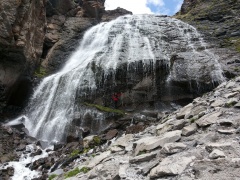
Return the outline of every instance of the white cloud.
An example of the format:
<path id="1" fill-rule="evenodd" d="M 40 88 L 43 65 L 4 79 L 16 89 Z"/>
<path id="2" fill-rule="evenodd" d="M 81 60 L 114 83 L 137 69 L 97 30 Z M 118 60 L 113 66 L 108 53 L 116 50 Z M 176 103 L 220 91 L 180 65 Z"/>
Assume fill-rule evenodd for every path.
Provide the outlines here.
<path id="1" fill-rule="evenodd" d="M 134 13 L 132 14 L 152 14 L 156 13 L 152 11 L 147 5 L 153 5 L 159 7 L 164 6 L 164 4 L 163 0 L 106 0 L 105 4 L 106 10 L 110 10 L 115 9 L 118 7 L 120 7 L 130 11 Z"/>
<path id="2" fill-rule="evenodd" d="M 183 2 L 183 0 L 106 0 L 105 3 L 106 10 L 110 10 L 115 9 L 118 7 L 120 7 L 130 11 L 134 13 L 132 14 L 163 14 L 172 15 L 179 11 Z"/>

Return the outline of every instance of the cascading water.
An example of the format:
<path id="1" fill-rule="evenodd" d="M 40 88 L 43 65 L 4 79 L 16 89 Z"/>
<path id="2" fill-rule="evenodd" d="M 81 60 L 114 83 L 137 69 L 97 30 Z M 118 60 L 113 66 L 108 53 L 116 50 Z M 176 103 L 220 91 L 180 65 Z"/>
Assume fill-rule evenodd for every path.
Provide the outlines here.
<path id="1" fill-rule="evenodd" d="M 99 76 L 103 76 L 103 79 L 108 78 L 110 74 L 114 81 L 117 68 L 124 64 L 127 64 L 127 77 L 130 79 L 135 77 L 133 72 L 137 67 L 131 65 L 141 62 L 145 72 L 151 67 L 154 69 L 159 60 L 163 66 L 169 69 L 171 64 L 170 60 L 173 55 L 184 52 L 190 52 L 192 58 L 201 55 L 207 59 L 211 65 L 207 70 L 211 79 L 220 82 L 224 80 L 221 70 L 216 58 L 206 50 L 206 44 L 203 43 L 202 39 L 196 29 L 191 26 L 173 18 L 150 15 L 127 15 L 107 23 L 102 23 L 92 28 L 86 32 L 79 47 L 69 59 L 63 69 L 57 73 L 45 78 L 37 88 L 32 97 L 28 106 L 25 118 L 25 125 L 32 136 L 45 141 L 64 141 L 68 131 L 76 112 L 82 117 L 87 113 L 91 113 L 98 122 L 104 120 L 104 115 L 94 110 L 84 109 L 76 105 L 76 95 L 84 96 L 86 92 L 97 93 L 99 84 Z M 172 70 L 168 77 L 174 79 L 178 75 Z M 188 67 L 195 63 L 194 58 Z M 193 78 L 198 81 L 197 73 Z M 103 86 L 106 81 L 100 81 Z M 199 49 L 205 49 L 200 52 Z M 99 71 L 103 71 L 99 75 Z"/>

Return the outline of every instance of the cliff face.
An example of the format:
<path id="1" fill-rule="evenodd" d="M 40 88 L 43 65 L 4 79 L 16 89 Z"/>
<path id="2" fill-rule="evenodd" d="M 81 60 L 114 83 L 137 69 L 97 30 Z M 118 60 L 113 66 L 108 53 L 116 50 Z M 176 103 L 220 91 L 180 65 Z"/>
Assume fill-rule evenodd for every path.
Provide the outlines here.
<path id="1" fill-rule="evenodd" d="M 26 97 L 30 88 L 29 81 L 29 75 L 31 75 L 34 69 L 36 64 L 39 63 L 39 59 L 42 53 L 42 49 L 44 37 L 45 17 L 45 0 L 32 1 L 28 0 L 20 1 L 22 0 L 2 0 L 0 3 L 0 32 L 1 30 L 0 39 L 0 97 L 0 101 L 2 102 L 16 104 L 20 105 Z M 3 103 L 0 105 L 3 106 Z M 15 96 L 15 98 L 11 97 Z"/>
<path id="2" fill-rule="evenodd" d="M 105 13 L 105 21 L 110 20 L 124 14 L 132 12 L 121 10 L 109 12 L 105 12 L 104 7 L 104 1 L 98 1 L 100 2 L 97 6 L 91 1 L 85 1 L 59 0 L 40 0 L 36 1 L 24 0 L 4 0 L 0 2 L 0 32 L 1 30 L 0 39 L 0 114 L 7 111 L 2 109 L 7 105 L 22 106 L 31 93 L 33 80 L 33 77 L 43 77 L 60 69 L 69 56 L 75 49 L 78 45 L 81 38 L 85 30 L 99 22 L 99 18 Z M 43 65 L 39 68 L 40 63 Z M 93 11 L 98 13 L 93 13 Z"/>
<path id="3" fill-rule="evenodd" d="M 221 62 L 225 72 L 225 75 L 230 78 L 240 74 L 240 68 L 238 68 L 240 64 L 239 56 L 240 50 L 240 32 L 239 28 L 240 24 L 240 0 L 218 0 L 220 1 L 212 0 L 185 0 L 179 13 L 175 17 L 189 23 L 197 28 L 201 33 L 205 35 L 205 39 L 212 45 L 213 51 L 216 54 L 220 56 L 220 62 Z"/>

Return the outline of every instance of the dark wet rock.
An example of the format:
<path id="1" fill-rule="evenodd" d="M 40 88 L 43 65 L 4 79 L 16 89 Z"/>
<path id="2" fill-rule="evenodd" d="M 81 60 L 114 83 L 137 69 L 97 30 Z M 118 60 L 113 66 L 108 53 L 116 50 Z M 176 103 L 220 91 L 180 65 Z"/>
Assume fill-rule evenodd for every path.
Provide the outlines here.
<path id="1" fill-rule="evenodd" d="M 37 149 L 37 151 L 30 154 L 31 157 L 38 156 L 36 155 L 41 155 L 42 154 L 42 150 L 41 149 Z"/>
<path id="2" fill-rule="evenodd" d="M 110 140 L 114 138 L 118 133 L 118 130 L 116 129 L 112 129 L 114 130 L 109 130 L 105 136 L 106 141 L 107 140 Z"/>
<path id="3" fill-rule="evenodd" d="M 114 10 L 110 10 L 106 11 L 105 12 L 102 17 L 102 21 L 109 21 L 117 18 L 117 17 L 129 14 L 131 14 L 133 13 L 129 11 L 119 7 L 118 8 Z"/>
<path id="4" fill-rule="evenodd" d="M 126 134 L 133 134 L 138 133 L 144 130 L 146 126 L 142 123 L 140 123 L 136 125 L 132 125 L 126 128 Z"/>
<path id="5" fill-rule="evenodd" d="M 10 128 L 11 129 L 11 133 L 9 134 L 9 126 L 8 128 L 5 126 L 0 125 L 0 163 L 3 163 L 15 160 L 18 160 L 19 156 L 17 155 L 16 150 L 18 149 L 22 151 L 25 149 L 26 145 L 26 143 L 21 139 L 23 138 L 20 132 L 14 128 Z"/>
<path id="6" fill-rule="evenodd" d="M 8 1 L 2 0 L 0 8 L 1 13 L 0 17 L 2 20 L 0 26 L 1 33 L 0 42 L 1 46 L 0 53 L 1 54 L 0 71 L 1 76 L 0 79 L 0 99 L 1 105 L 6 105 L 23 106 L 28 98 L 30 94 L 32 86 L 31 85 L 31 78 L 35 69 L 35 66 L 39 63 L 42 51 L 44 37 L 45 15 L 45 0 L 33 1 Z"/>

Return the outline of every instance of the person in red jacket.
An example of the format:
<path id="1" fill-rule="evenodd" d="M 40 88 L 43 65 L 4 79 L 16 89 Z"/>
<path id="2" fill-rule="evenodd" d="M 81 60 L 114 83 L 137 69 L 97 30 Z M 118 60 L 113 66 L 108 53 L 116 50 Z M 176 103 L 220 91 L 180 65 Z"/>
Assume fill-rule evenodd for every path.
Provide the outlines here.
<path id="1" fill-rule="evenodd" d="M 120 96 L 123 94 L 121 93 L 114 93 L 112 96 L 112 97 L 114 104 L 114 108 L 117 108 Z"/>

